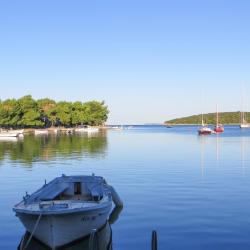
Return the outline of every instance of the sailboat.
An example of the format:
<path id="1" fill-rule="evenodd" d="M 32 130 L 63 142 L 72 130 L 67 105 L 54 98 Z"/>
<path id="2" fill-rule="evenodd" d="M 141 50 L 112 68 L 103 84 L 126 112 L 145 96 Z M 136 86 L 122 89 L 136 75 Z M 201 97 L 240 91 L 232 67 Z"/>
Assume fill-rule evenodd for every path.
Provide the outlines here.
<path id="1" fill-rule="evenodd" d="M 245 117 L 244 106 L 244 99 L 245 99 L 243 94 L 244 92 L 244 85 L 242 88 L 242 110 L 240 114 L 240 120 L 241 118 L 240 123 L 240 128 L 250 128 L 250 124 L 248 124 Z"/>
<path id="2" fill-rule="evenodd" d="M 250 124 L 248 123 L 247 122 L 245 118 L 245 113 L 243 110 L 241 113 L 241 119 L 240 128 L 250 128 Z"/>
<path id="3" fill-rule="evenodd" d="M 215 132 L 210 128 L 206 126 L 205 127 L 203 116 L 203 112 L 201 115 L 202 120 L 202 124 L 201 124 L 202 126 L 203 127 L 199 128 L 198 133 L 200 135 L 209 135 Z"/>
<path id="4" fill-rule="evenodd" d="M 224 132 L 224 127 L 220 124 L 219 123 L 219 118 L 218 109 L 218 105 L 216 105 L 216 127 L 215 125 L 214 130 L 216 133 L 220 133 Z"/>

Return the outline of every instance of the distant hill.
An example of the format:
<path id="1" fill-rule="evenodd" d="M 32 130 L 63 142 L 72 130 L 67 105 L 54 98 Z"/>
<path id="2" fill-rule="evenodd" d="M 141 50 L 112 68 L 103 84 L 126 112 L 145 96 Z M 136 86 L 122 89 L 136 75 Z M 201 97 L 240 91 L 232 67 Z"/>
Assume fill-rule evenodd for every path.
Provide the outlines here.
<path id="1" fill-rule="evenodd" d="M 239 124 L 240 122 L 240 113 L 239 111 L 237 112 L 223 112 L 219 113 L 219 122 L 222 124 Z M 200 115 L 196 115 L 185 117 L 179 118 L 167 121 L 165 121 L 165 124 L 201 124 L 201 115 L 199 114 Z M 215 124 L 216 120 L 216 113 L 206 113 L 208 114 L 204 114 L 204 122 L 207 124 Z M 248 122 L 250 122 L 250 112 L 245 112 L 245 117 Z"/>

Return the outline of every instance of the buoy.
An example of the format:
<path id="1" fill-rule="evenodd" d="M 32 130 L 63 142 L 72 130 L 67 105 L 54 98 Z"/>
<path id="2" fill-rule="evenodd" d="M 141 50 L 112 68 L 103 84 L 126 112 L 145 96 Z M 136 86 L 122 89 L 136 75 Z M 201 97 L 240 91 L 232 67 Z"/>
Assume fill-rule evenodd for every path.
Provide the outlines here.
<path id="1" fill-rule="evenodd" d="M 118 194 L 113 187 L 109 185 L 109 188 L 111 192 L 112 198 L 113 201 L 115 205 L 119 207 L 123 207 L 123 203 L 121 199 Z"/>

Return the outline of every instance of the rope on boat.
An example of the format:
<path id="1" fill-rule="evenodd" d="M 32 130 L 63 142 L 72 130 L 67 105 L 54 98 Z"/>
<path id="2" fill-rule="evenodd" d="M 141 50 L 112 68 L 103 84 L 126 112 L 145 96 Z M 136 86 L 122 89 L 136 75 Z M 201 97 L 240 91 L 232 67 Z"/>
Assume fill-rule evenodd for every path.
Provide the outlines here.
<path id="1" fill-rule="evenodd" d="M 20 250 L 25 250 L 28 246 L 36 230 L 42 216 L 42 214 L 40 214 L 36 222 L 32 232 L 24 248 Z"/>
<path id="2" fill-rule="evenodd" d="M 157 250 L 157 233 L 158 232 L 154 231 L 152 233 L 151 245 L 151 249 L 153 250 Z"/>

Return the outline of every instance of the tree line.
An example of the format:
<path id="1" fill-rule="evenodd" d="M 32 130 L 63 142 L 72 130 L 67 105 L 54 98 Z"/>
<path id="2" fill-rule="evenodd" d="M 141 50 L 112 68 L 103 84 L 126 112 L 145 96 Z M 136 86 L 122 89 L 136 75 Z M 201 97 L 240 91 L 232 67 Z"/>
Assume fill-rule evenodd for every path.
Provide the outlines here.
<path id="1" fill-rule="evenodd" d="M 81 125 L 95 125 L 93 126 L 101 125 L 105 123 L 108 117 L 108 108 L 105 104 L 104 101 L 100 102 L 96 101 L 82 102 L 78 101 L 74 102 L 61 101 L 57 102 L 51 99 L 47 98 L 39 99 L 37 100 L 33 99 L 31 95 L 27 95 L 17 99 L 8 99 L 1 101 L 0 99 L 0 127 L 11 127 L 15 128 L 20 127 L 24 128 L 37 127 L 66 126 L 65 127 Z"/>
<path id="2" fill-rule="evenodd" d="M 240 122 L 241 114 L 238 110 L 238 112 L 223 112 L 219 113 L 219 123 L 224 124 L 239 124 Z M 185 117 L 171 120 L 164 122 L 167 124 L 201 124 L 201 115 L 194 115 L 193 116 Z M 204 114 L 204 122 L 207 124 L 215 124 L 216 122 L 216 113 L 207 113 L 209 114 Z M 245 112 L 245 116 L 247 121 L 250 122 L 250 112 Z"/>

